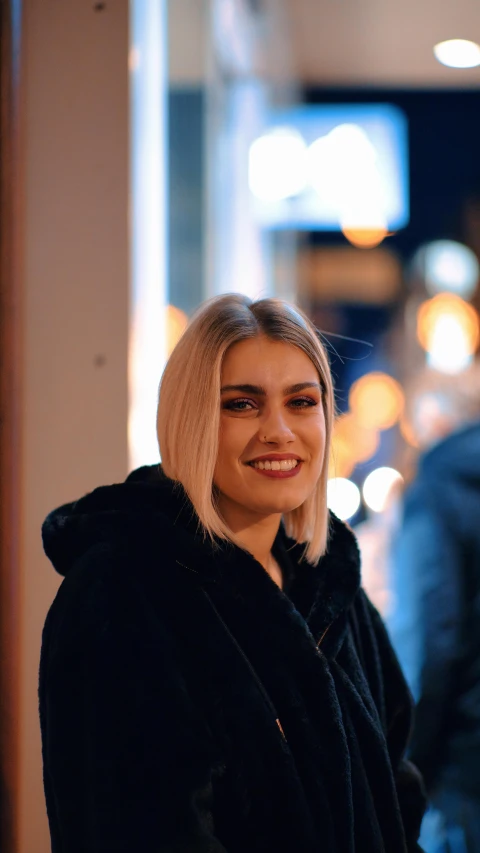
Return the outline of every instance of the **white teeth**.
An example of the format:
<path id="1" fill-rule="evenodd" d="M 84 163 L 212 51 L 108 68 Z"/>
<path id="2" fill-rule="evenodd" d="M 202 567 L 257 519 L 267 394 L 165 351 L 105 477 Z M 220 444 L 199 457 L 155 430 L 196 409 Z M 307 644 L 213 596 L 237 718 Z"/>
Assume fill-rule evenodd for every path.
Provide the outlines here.
<path id="1" fill-rule="evenodd" d="M 256 461 L 252 463 L 252 466 L 260 470 L 288 471 L 292 470 L 298 466 L 298 460 L 294 459 L 287 459 L 285 460 L 270 460 Z"/>
<path id="2" fill-rule="evenodd" d="M 294 459 L 290 460 L 282 460 L 279 462 L 280 470 L 285 471 L 291 470 L 296 467 L 297 467 L 298 463 L 298 460 Z"/>

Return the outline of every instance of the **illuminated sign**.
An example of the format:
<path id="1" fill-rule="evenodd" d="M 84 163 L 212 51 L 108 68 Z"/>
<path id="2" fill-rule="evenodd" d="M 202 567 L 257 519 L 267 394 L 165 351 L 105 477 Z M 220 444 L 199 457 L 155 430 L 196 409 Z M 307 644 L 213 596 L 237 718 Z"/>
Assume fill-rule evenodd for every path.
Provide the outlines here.
<path id="1" fill-rule="evenodd" d="M 256 218 L 264 227 L 309 230 L 343 230 L 353 243 L 358 235 L 358 245 L 377 245 L 387 233 L 405 226 L 409 219 L 408 160 L 407 124 L 405 116 L 398 108 L 385 104 L 370 105 L 298 106 L 273 113 L 265 130 L 251 145 L 249 155 L 249 182 Z"/>

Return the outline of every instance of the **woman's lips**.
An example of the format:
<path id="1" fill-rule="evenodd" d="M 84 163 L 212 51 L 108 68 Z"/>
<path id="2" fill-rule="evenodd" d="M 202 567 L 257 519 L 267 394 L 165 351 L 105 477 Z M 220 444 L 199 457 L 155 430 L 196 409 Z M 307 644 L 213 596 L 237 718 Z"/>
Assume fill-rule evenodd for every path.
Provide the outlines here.
<path id="1" fill-rule="evenodd" d="M 289 470 L 284 471 L 280 470 L 275 470 L 261 469 L 251 464 L 249 465 L 254 471 L 260 475 L 275 479 L 284 479 L 294 477 L 299 473 L 302 466 L 302 462 L 298 460 L 298 464 L 293 468 Z"/>

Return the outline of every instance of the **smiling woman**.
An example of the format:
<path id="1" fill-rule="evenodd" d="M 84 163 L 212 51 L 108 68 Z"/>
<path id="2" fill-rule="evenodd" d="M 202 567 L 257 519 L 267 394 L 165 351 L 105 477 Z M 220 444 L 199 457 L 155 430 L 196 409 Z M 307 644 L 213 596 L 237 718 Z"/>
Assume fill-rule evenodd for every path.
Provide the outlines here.
<path id="1" fill-rule="evenodd" d="M 358 548 L 351 530 L 326 510 L 328 456 L 334 405 L 328 361 L 315 327 L 296 307 L 272 298 L 254 302 L 240 295 L 225 295 L 207 303 L 198 311 L 171 355 L 162 379 L 158 411 L 158 431 L 163 463 L 133 471 L 124 483 L 103 487 L 51 513 L 43 527 L 44 546 L 56 569 L 66 576 L 45 624 L 40 675 L 40 702 L 47 805 L 55 853 L 132 853 L 293 853 L 414 853 L 424 804 L 420 775 L 404 758 L 412 712 L 409 694 L 381 620 L 361 589 Z"/>
<path id="2" fill-rule="evenodd" d="M 282 516 L 288 533 L 305 545 L 307 558 L 316 562 L 325 549 L 328 529 L 326 497 L 327 464 L 334 406 L 332 385 L 327 356 L 313 325 L 299 310 L 281 300 L 267 299 L 252 303 L 247 297 L 228 295 L 208 301 L 197 313 L 172 355 L 162 378 L 158 416 L 159 441 L 164 473 L 183 484 L 206 532 L 247 546 L 263 565 L 269 558 L 265 546 L 269 553 Z M 271 463 L 282 459 L 297 458 L 299 470 L 294 478 L 275 475 L 271 483 L 248 464 L 263 457 Z M 270 536 L 257 538 L 258 531 L 269 527 Z M 195 454 L 186 454 L 183 448 L 195 444 Z"/>

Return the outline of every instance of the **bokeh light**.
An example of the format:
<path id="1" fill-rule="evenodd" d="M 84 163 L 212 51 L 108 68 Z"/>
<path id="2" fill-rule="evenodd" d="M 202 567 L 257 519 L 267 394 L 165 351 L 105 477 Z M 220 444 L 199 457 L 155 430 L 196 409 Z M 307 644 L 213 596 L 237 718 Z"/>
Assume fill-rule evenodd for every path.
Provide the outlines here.
<path id="1" fill-rule="evenodd" d="M 403 416 L 402 417 L 399 424 L 400 432 L 405 442 L 415 449 L 419 449 L 419 443 L 415 434 L 414 430 L 410 421 L 407 417 Z"/>
<path id="2" fill-rule="evenodd" d="M 307 155 L 308 177 L 310 183 L 323 200 L 337 210 L 340 227 L 346 238 L 356 247 L 369 248 L 379 245 L 388 233 L 388 226 L 386 221 L 384 192 L 377 164 L 377 152 L 366 132 L 356 124 L 345 123 L 337 126 L 325 136 L 318 139 L 310 145 Z"/>
<path id="3" fill-rule="evenodd" d="M 327 488 L 327 503 L 329 508 L 336 516 L 342 520 L 347 520 L 353 517 L 360 507 L 361 497 L 359 489 L 351 480 L 341 477 L 336 477 L 328 481 Z"/>
<path id="4" fill-rule="evenodd" d="M 479 332 L 478 315 L 474 308 L 457 295 L 449 293 L 442 293 L 422 303 L 418 311 L 417 320 L 417 332 L 419 341 L 423 348 L 428 351 L 430 347 L 430 343 L 437 323 L 443 317 L 455 317 L 464 329 L 472 350 L 476 348 Z"/>
<path id="5" fill-rule="evenodd" d="M 363 426 L 359 423 L 357 418 L 352 411 L 342 415 L 335 421 L 334 430 L 335 437 L 340 438 L 346 442 L 351 449 L 351 453 L 356 463 L 364 462 L 373 457 L 377 450 L 379 445 L 379 434 L 377 430 Z"/>
<path id="6" fill-rule="evenodd" d="M 188 323 L 188 318 L 185 312 L 173 305 L 169 304 L 166 308 L 167 345 L 167 352 L 169 356 L 180 339 Z"/>
<path id="7" fill-rule="evenodd" d="M 332 438 L 329 465 L 329 478 L 341 477 L 345 478 L 350 476 L 354 469 L 357 461 L 353 450 L 352 442 L 344 436 L 334 434 Z"/>
<path id="8" fill-rule="evenodd" d="M 389 467 L 380 467 L 371 472 L 367 477 L 363 486 L 363 497 L 366 504 L 371 510 L 378 513 L 382 512 L 387 508 L 393 487 L 398 483 L 403 481 L 401 474 L 393 468 Z"/>
<path id="9" fill-rule="evenodd" d="M 404 406 L 404 393 L 402 387 L 393 377 L 381 372 L 373 372 L 364 375 L 353 384 L 349 396 L 350 407 L 358 423 L 364 428 L 384 430 L 388 429 L 395 425 L 401 416 Z"/>
<path id="10" fill-rule="evenodd" d="M 254 196 L 263 201 L 272 202 L 279 201 L 296 195 L 304 189 L 306 181 L 306 156 L 307 146 L 301 134 L 293 128 L 279 127 L 255 140 L 250 147 L 249 158 L 249 183 L 250 189 Z"/>
<path id="11" fill-rule="evenodd" d="M 439 43 L 434 46 L 433 51 L 436 58 L 443 65 L 454 68 L 472 68 L 480 65 L 480 46 L 476 43 L 472 41 L 464 39 L 451 39 Z"/>
<path id="12" fill-rule="evenodd" d="M 473 360 L 473 354 L 468 337 L 463 326 L 458 317 L 447 315 L 442 315 L 438 319 L 434 327 L 429 344 L 427 356 L 427 364 L 434 369 L 447 374 L 454 374 L 462 372 Z"/>
<path id="13" fill-rule="evenodd" d="M 327 134 L 317 139 L 309 146 L 307 155 L 308 180 L 319 196 L 326 199 L 334 206 L 344 207 L 347 202 L 357 195 L 358 184 L 364 181 L 366 174 L 375 168 L 376 151 L 364 130 L 360 126 L 353 124 L 340 124 Z"/>
<path id="14" fill-rule="evenodd" d="M 355 224 L 342 224 L 342 232 L 348 241 L 357 248 L 375 248 L 383 241 L 388 234 L 388 229 L 382 225 L 366 227 L 361 227 Z"/>
<path id="15" fill-rule="evenodd" d="M 417 316 L 417 333 L 420 344 L 427 352 L 429 366 L 446 373 L 457 373 L 464 369 L 471 361 L 478 345 L 479 337 L 479 319 L 476 310 L 459 296 L 449 293 L 442 293 L 421 304 Z"/>
<path id="16" fill-rule="evenodd" d="M 475 253 L 465 245 L 452 240 L 439 240 L 430 243 L 418 251 L 418 257 L 425 280 L 426 290 L 433 296 L 441 292 L 450 292 L 467 299 L 472 296 L 477 286 L 479 275 L 479 264 Z"/>

